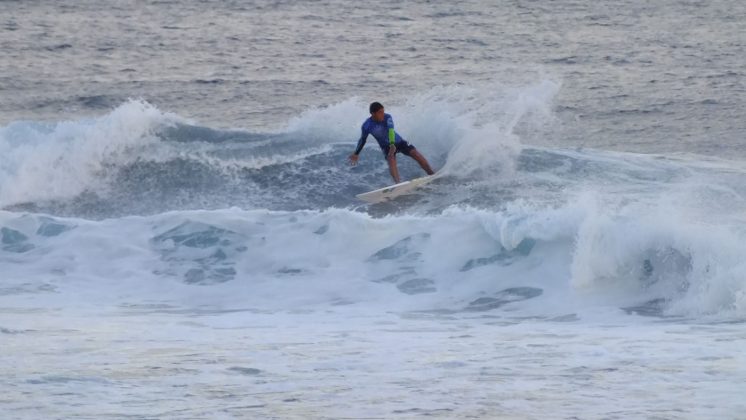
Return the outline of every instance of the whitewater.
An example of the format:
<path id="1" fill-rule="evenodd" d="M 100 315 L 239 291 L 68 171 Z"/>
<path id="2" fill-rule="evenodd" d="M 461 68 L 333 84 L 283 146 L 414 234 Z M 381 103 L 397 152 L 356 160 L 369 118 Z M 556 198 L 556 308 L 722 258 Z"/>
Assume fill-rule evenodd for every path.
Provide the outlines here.
<path id="1" fill-rule="evenodd" d="M 744 45 L 743 30 L 725 33 L 745 8 L 725 0 L 712 7 L 674 1 L 669 7 L 557 4 L 497 6 L 483 3 L 386 5 L 391 25 L 360 30 L 398 41 L 387 52 L 410 61 L 383 59 L 381 74 L 358 84 L 348 78 L 357 60 L 372 53 L 370 44 L 360 50 L 343 32 L 380 12 L 374 8 L 331 1 L 309 7 L 291 2 L 226 3 L 220 7 L 182 0 L 105 8 L 96 3 L 0 4 L 5 20 L 0 85 L 11 94 L 0 108 L 0 406 L 3 419 L 198 418 L 604 418 L 744 418 L 746 385 L 746 176 L 743 121 L 734 119 L 743 72 L 730 65 Z M 390 202 L 368 205 L 354 195 L 390 184 L 388 168 L 375 143 L 369 140 L 356 167 L 347 165 L 370 101 L 382 100 L 401 134 L 427 157 L 439 175 L 435 181 Z M 650 61 L 670 38 L 655 28 L 676 27 L 687 18 L 710 47 L 710 71 L 694 60 L 679 73 L 667 60 Z M 673 59 L 687 60 L 703 50 L 689 38 L 673 49 Z M 423 175 L 412 159 L 398 158 L 402 180 Z M 590 37 L 600 44 L 583 55 L 571 44 Z M 209 31 L 226 35 L 228 44 L 210 42 Z M 509 64 L 493 46 L 499 44 L 515 58 Z M 696 87 L 710 83 L 707 97 L 696 97 Z M 106 22 L 118 27 L 93 41 Z M 72 29 L 94 17 L 96 23 L 78 33 Z M 618 86 L 608 74 L 630 72 Z M 295 30 L 322 38 L 298 41 Z M 670 77 L 650 83 L 653 69 Z M 168 54 L 174 67 L 165 68 L 158 55 Z M 596 60 L 604 61 L 610 72 L 599 74 Z M 427 74 L 414 74 L 408 67 L 431 68 Z M 622 42 L 634 27 L 637 42 Z M 324 68 L 327 54 L 339 60 Z M 319 71 L 304 80 L 304 68 Z M 44 65 L 54 55 L 58 68 Z M 22 63 L 40 64 L 26 72 Z"/>

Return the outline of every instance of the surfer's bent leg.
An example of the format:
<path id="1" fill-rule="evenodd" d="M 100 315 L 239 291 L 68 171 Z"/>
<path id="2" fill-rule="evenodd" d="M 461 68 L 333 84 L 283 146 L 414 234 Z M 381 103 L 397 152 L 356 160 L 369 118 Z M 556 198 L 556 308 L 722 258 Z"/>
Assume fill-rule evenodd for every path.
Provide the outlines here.
<path id="1" fill-rule="evenodd" d="M 433 171 L 425 157 L 421 154 L 413 147 L 412 148 L 407 155 L 412 158 L 416 161 L 427 174 L 430 175 L 434 174 L 434 171 Z"/>
<path id="2" fill-rule="evenodd" d="M 397 151 L 402 153 L 414 159 L 429 176 L 435 173 L 430 166 L 428 162 L 424 156 L 418 152 L 414 146 L 403 140 L 396 144 L 397 147 Z"/>

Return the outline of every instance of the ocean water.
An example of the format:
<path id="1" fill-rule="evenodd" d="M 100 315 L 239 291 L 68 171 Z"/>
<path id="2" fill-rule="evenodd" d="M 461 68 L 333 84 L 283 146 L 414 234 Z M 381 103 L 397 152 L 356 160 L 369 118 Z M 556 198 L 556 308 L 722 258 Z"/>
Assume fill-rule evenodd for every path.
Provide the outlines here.
<path id="1" fill-rule="evenodd" d="M 746 4 L 736 1 L 416 1 L 141 1 L 1 1 L 0 12 L 0 409 L 2 419 L 201 418 L 372 418 L 659 419 L 746 418 L 746 123 Z M 383 102 L 401 134 L 428 158 L 440 176 L 426 187 L 387 203 L 365 205 L 354 195 L 390 184 L 387 166 L 371 137 L 356 168 L 346 165 L 373 100 Z M 423 175 L 414 161 L 401 156 L 398 164 L 404 180 Z"/>

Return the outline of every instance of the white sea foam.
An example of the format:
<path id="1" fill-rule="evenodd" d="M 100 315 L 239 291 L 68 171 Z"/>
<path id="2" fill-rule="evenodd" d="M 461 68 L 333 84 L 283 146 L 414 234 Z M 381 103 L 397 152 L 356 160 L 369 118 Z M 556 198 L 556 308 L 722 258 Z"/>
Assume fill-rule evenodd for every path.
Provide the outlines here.
<path id="1" fill-rule="evenodd" d="M 154 133 L 158 128 L 183 120 L 173 115 L 164 113 L 144 101 L 129 101 L 103 117 L 92 119 L 51 123 L 16 122 L 0 129 L 0 207 L 20 203 L 38 200 L 68 198 L 87 190 L 102 186 L 99 180 L 106 177 L 123 165 L 141 158 L 148 151 L 148 147 L 158 143 Z"/>
<path id="2" fill-rule="evenodd" d="M 81 288 L 107 302 L 113 290 L 127 290 L 132 297 L 143 291 L 136 300 L 163 299 L 185 305 L 213 302 L 264 309 L 322 308 L 339 303 L 413 310 L 463 310 L 478 298 L 492 296 L 512 287 L 531 287 L 547 292 L 514 308 L 536 315 L 549 317 L 590 308 L 636 306 L 660 299 L 660 314 L 713 317 L 727 319 L 743 317 L 744 269 L 740 235 L 723 227 L 687 225 L 674 218 L 634 213 L 611 215 L 581 199 L 561 207 L 540 209 L 519 203 L 500 212 L 455 207 L 438 216 L 403 216 L 379 219 L 346 210 L 279 212 L 230 210 L 210 212 L 177 212 L 144 218 L 127 218 L 98 222 L 58 219 L 60 234 L 45 236 L 40 226 L 52 223 L 44 218 L 2 213 L 6 279 L 24 283 L 32 279 L 43 284 L 51 275 L 64 296 L 76 296 Z M 164 296 L 151 295 L 153 287 L 162 288 L 174 288 Z M 532 302 L 550 302 L 551 312 L 546 313 Z"/>

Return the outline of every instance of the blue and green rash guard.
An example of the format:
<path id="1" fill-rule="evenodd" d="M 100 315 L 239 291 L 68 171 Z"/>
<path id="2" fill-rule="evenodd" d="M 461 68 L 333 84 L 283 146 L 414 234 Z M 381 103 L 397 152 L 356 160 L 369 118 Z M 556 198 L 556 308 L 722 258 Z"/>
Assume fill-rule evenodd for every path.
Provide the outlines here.
<path id="1" fill-rule="evenodd" d="M 393 120 L 390 114 L 385 113 L 383 121 L 379 122 L 370 117 L 364 122 L 361 128 L 362 132 L 356 148 L 354 154 L 357 155 L 361 152 L 366 142 L 368 135 L 370 134 L 374 136 L 382 150 L 387 150 L 388 145 L 397 143 L 403 141 L 400 135 L 395 132 Z"/>

